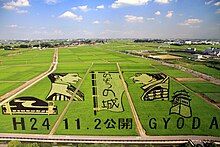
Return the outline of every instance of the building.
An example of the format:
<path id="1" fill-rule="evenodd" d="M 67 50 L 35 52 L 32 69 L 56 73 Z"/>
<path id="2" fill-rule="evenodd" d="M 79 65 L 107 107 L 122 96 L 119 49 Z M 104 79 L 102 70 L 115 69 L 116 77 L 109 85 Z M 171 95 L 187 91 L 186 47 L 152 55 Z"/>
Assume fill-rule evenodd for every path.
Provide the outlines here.
<path id="1" fill-rule="evenodd" d="M 185 44 L 191 45 L 192 43 L 193 42 L 188 40 L 184 42 L 186 43 Z"/>
<path id="2" fill-rule="evenodd" d="M 208 48 L 202 52 L 205 54 L 206 54 L 214 56 L 220 57 L 220 48 L 219 48 L 209 47 L 211 48 Z"/>
<path id="3" fill-rule="evenodd" d="M 10 46 L 6 46 L 5 45 L 4 50 L 12 50 L 14 49 Z"/>
<path id="4" fill-rule="evenodd" d="M 203 55 L 197 54 L 193 54 L 193 58 L 198 59 L 202 59 L 203 57 Z"/>
<path id="5" fill-rule="evenodd" d="M 196 48 L 189 48 L 185 49 L 186 52 L 193 53 L 196 51 Z"/>

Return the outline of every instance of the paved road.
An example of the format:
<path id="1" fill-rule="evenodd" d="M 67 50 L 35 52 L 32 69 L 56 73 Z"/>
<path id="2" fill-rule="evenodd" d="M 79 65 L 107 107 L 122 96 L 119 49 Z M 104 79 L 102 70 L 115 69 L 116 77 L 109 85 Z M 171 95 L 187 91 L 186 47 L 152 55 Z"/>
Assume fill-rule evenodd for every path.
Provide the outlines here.
<path id="1" fill-rule="evenodd" d="M 58 127 L 60 123 L 63 119 L 63 118 L 67 111 L 74 98 L 74 97 L 80 88 L 86 77 L 90 71 L 93 65 L 93 62 L 90 67 L 88 69 L 86 73 L 81 81 L 74 92 L 72 96 L 68 102 L 66 106 L 60 115 L 58 119 L 53 127 L 50 132 L 49 135 L 53 135 Z"/>
<path id="2" fill-rule="evenodd" d="M 47 71 L 32 79 L 28 81 L 24 84 L 15 89 L 0 97 L 0 106 L 1 106 L 5 103 L 13 99 L 14 97 L 23 92 L 27 89 L 29 88 L 44 78 L 55 71 L 58 63 L 58 48 L 56 48 L 54 54 L 53 58 L 53 62 L 52 62 L 50 67 Z"/>

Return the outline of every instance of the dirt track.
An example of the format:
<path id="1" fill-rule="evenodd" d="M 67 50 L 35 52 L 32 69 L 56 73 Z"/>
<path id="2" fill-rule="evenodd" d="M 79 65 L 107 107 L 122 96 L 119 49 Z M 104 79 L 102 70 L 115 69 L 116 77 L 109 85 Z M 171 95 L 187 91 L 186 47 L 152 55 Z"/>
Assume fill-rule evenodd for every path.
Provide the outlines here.
<path id="1" fill-rule="evenodd" d="M 63 119 L 63 118 L 67 111 L 74 98 L 74 97 L 80 88 L 86 77 L 89 73 L 91 68 L 92 68 L 93 64 L 93 62 L 89 68 L 81 81 L 74 92 L 73 95 L 68 102 L 66 106 L 60 115 L 58 119 L 53 127 L 50 132 L 49 135 L 53 135 L 58 127 L 60 123 Z"/>
<path id="2" fill-rule="evenodd" d="M 153 58 L 148 58 L 141 56 L 142 57 L 128 53 L 127 54 L 127 55 L 134 56 L 140 58 L 145 58 L 143 59 L 154 61 L 162 64 L 163 65 L 175 68 L 185 72 L 189 73 L 205 80 L 215 84 L 218 85 L 220 85 L 220 79 L 215 78 L 211 76 L 207 75 L 197 71 L 189 69 L 179 65 L 175 64 L 171 64 L 161 60 L 151 59 Z M 119 52 L 119 53 L 126 54 L 126 53 Z"/>
<path id="3" fill-rule="evenodd" d="M 123 86 L 125 90 L 126 95 L 128 99 L 132 113 L 135 120 L 136 126 L 137 126 L 137 130 L 140 136 L 144 137 L 146 136 L 145 131 L 143 128 L 138 116 L 134 106 L 130 95 L 126 84 L 124 78 L 119 64 L 117 63 L 118 70 L 122 81 Z"/>
<path id="4" fill-rule="evenodd" d="M 154 55 L 150 57 L 161 59 L 181 59 L 182 57 L 171 55 Z"/>

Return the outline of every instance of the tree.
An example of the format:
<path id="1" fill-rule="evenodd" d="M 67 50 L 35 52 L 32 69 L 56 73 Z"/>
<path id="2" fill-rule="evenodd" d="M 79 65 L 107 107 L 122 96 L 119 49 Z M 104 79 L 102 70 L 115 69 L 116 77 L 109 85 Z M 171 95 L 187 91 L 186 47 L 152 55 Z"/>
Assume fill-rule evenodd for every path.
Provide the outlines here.
<path id="1" fill-rule="evenodd" d="M 28 143 L 23 146 L 25 147 L 39 147 L 41 146 L 37 143 Z"/>
<path id="2" fill-rule="evenodd" d="M 39 143 L 40 147 L 52 147 L 52 144 L 50 143 L 40 143 L 40 145 Z"/>
<path id="3" fill-rule="evenodd" d="M 23 146 L 21 142 L 16 140 L 13 140 L 8 143 L 8 147 L 22 147 Z"/>
<path id="4" fill-rule="evenodd" d="M 29 46 L 30 45 L 22 44 L 21 43 L 20 48 L 28 48 Z"/>

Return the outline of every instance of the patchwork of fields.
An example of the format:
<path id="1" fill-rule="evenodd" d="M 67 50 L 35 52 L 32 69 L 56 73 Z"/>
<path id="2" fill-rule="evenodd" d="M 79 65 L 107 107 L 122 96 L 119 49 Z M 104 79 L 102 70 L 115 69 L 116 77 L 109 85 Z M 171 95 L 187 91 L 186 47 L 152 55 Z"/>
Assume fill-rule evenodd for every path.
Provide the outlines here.
<path id="1" fill-rule="evenodd" d="M 20 85 L 24 84 L 24 83 L 42 73 L 48 70 L 52 61 L 52 58 L 54 51 L 53 49 L 41 50 L 24 50 L 20 49 L 22 50 L 17 51 L 6 56 L 2 56 L 0 59 L 0 72 L 1 70 L 0 79 L 0 96 L 1 96 L 12 90 Z M 3 53 L 1 55 L 8 53 L 8 50 L 7 52 L 3 54 Z M 3 51 L 2 51 L 1 52 L 5 52 Z"/>
<path id="2" fill-rule="evenodd" d="M 48 103 L 48 113 L 35 115 L 38 110 L 34 111 L 25 110 L 25 112 L 18 110 L 22 113 L 28 112 L 32 114 L 23 115 L 19 114 L 13 115 L 7 114 L 3 114 L 3 107 L 1 107 L 0 122 L 0 132 L 5 133 L 22 133 L 49 134 L 55 123 L 66 106 L 69 99 L 73 96 L 74 98 L 71 104 L 61 122 L 56 129 L 55 134 L 82 135 L 106 135 L 129 136 L 138 136 L 137 125 L 135 120 L 124 88 L 122 82 L 117 65 L 118 62 L 141 124 L 147 135 L 200 135 L 219 136 L 220 118 L 219 114 L 220 109 L 203 99 L 197 94 L 204 94 L 215 102 L 219 102 L 220 86 L 215 85 L 208 82 L 200 81 L 177 81 L 176 78 L 196 78 L 195 76 L 173 68 L 161 65 L 160 63 L 119 53 L 114 50 L 127 50 L 127 47 L 106 44 L 102 46 L 84 46 L 72 48 L 59 48 L 59 58 L 58 66 L 54 74 L 47 77 L 42 80 L 16 97 L 15 104 L 18 103 L 23 106 L 32 107 L 33 105 L 25 103 L 22 98 L 36 98 L 40 101 Z M 49 69 L 52 60 L 54 49 L 46 49 L 44 50 L 35 50 L 28 52 L 24 52 L 13 57 L 7 56 L 0 58 L 1 63 L 0 67 L 1 71 L 0 78 L 0 95 L 3 95 L 15 88 Z M 50 105 L 57 113 L 49 114 Z M 76 94 L 72 94 L 82 81 L 82 84 Z M 92 67 L 83 82 L 83 78 L 91 65 Z M 139 49 L 136 47 L 130 46 L 131 49 Z M 10 107 L 6 105 L 7 112 Z"/>

